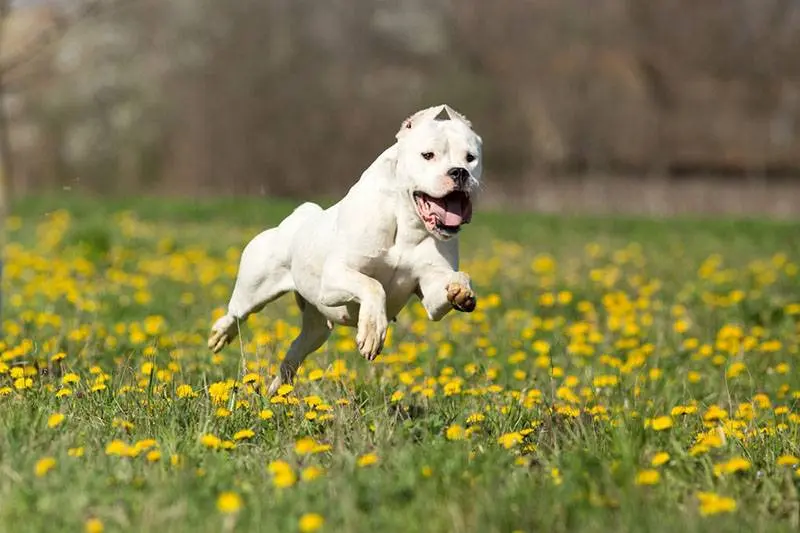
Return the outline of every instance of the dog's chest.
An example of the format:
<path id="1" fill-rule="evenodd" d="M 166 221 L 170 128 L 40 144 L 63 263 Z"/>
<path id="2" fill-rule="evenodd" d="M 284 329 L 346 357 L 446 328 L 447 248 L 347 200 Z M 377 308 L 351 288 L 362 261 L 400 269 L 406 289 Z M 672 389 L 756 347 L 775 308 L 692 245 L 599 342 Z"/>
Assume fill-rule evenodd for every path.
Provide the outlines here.
<path id="1" fill-rule="evenodd" d="M 387 292 L 391 289 L 395 288 L 399 289 L 403 288 L 407 285 L 414 285 L 414 272 L 413 263 L 414 249 L 396 245 L 391 247 L 374 260 L 372 267 L 372 276 L 376 279 L 381 282 Z M 413 292 L 414 288 L 413 286 L 409 289 Z"/>
<path id="2" fill-rule="evenodd" d="M 417 278 L 415 270 L 415 248 L 394 244 L 372 262 L 369 275 L 381 283 L 386 294 L 387 312 L 395 315 L 405 304 L 416 289 L 417 283 Z"/>

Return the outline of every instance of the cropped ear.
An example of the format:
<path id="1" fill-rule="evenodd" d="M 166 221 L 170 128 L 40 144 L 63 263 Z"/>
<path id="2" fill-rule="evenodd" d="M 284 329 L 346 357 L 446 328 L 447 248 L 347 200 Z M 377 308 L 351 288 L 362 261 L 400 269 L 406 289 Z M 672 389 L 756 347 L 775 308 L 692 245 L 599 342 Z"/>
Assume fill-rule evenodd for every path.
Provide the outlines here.
<path id="1" fill-rule="evenodd" d="M 440 121 L 444 121 L 451 120 L 451 116 L 448 112 L 447 106 L 442 106 L 440 111 L 439 112 L 433 119 L 433 120 Z"/>
<path id="2" fill-rule="evenodd" d="M 469 127 L 472 128 L 471 122 L 463 115 L 449 106 L 450 105 L 443 104 L 440 114 L 444 113 L 448 115 L 449 119 L 458 120 L 462 122 Z M 437 117 L 438 120 L 438 114 Z"/>
<path id="3" fill-rule="evenodd" d="M 418 111 L 403 121 L 400 130 L 397 132 L 396 137 L 399 141 L 407 131 L 411 129 L 416 125 L 422 120 L 424 119 L 425 115 L 430 113 L 434 108 L 427 108 L 422 110 Z"/>
<path id="4" fill-rule="evenodd" d="M 459 120 L 471 128 L 471 123 L 462 115 L 446 104 L 439 105 L 430 107 L 419 111 L 404 120 L 399 131 L 397 132 L 396 137 L 399 141 L 406 132 L 425 120 L 435 120 L 439 121 L 454 120 Z"/>

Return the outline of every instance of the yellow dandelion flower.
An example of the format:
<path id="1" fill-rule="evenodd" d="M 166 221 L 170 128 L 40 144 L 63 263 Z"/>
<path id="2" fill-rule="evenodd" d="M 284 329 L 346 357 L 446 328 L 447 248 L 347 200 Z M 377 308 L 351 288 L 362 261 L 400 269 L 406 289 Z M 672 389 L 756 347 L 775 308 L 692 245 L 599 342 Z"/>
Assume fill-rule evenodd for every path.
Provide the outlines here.
<path id="1" fill-rule="evenodd" d="M 735 457 L 724 463 L 719 463 L 714 465 L 714 473 L 717 477 L 726 474 L 730 474 L 742 471 L 746 471 L 751 467 L 751 462 L 741 457 Z"/>
<path id="2" fill-rule="evenodd" d="M 772 403 L 769 397 L 766 394 L 760 393 L 753 396 L 753 402 L 761 409 L 766 409 L 770 408 Z"/>
<path id="3" fill-rule="evenodd" d="M 106 447 L 105 451 L 106 455 L 115 456 L 126 456 L 130 455 L 130 448 L 127 443 L 121 440 L 112 440 Z"/>
<path id="4" fill-rule="evenodd" d="M 242 381 L 243 383 L 248 384 L 256 383 L 260 381 L 260 377 L 257 373 L 253 373 L 251 372 L 242 377 Z"/>
<path id="5" fill-rule="evenodd" d="M 708 422 L 726 420 L 728 417 L 728 413 L 717 405 L 711 405 L 704 414 L 703 417 L 704 421 Z"/>
<path id="6" fill-rule="evenodd" d="M 85 521 L 84 528 L 84 533 L 102 533 L 104 530 L 104 524 L 100 519 L 96 518 L 91 518 Z"/>
<path id="7" fill-rule="evenodd" d="M 249 439 L 255 436 L 255 432 L 250 429 L 243 429 L 236 432 L 233 436 L 233 440 L 236 441 L 247 439 Z"/>
<path id="8" fill-rule="evenodd" d="M 317 442 L 312 438 L 308 437 L 303 437 L 305 438 L 298 439 L 295 444 L 295 452 L 300 455 L 303 455 L 313 453 L 317 446 Z"/>
<path id="9" fill-rule="evenodd" d="M 703 443 L 699 443 L 692 446 L 689 450 L 689 455 L 693 457 L 704 454 L 708 452 L 710 448 L 709 446 Z"/>
<path id="10" fill-rule="evenodd" d="M 147 453 L 146 457 L 147 461 L 152 462 L 156 462 L 160 460 L 162 456 L 162 453 L 158 450 L 152 450 Z"/>
<path id="11" fill-rule="evenodd" d="M 471 425 L 477 424 L 485 420 L 485 415 L 481 413 L 473 413 L 467 417 L 466 422 Z"/>
<path id="12" fill-rule="evenodd" d="M 318 443 L 311 452 L 315 454 L 330 451 L 332 447 L 331 446 L 330 444 L 324 444 Z"/>
<path id="13" fill-rule="evenodd" d="M 671 416 L 666 415 L 655 418 L 650 421 L 650 427 L 655 431 L 662 431 L 670 428 L 674 425 Z"/>
<path id="14" fill-rule="evenodd" d="M 738 377 L 741 374 L 747 369 L 745 364 L 737 361 L 731 364 L 728 368 L 726 372 L 726 377 L 730 379 Z"/>
<path id="15" fill-rule="evenodd" d="M 365 467 L 373 465 L 377 463 L 379 459 L 377 455 L 373 453 L 369 453 L 361 456 L 357 459 L 357 467 Z"/>
<path id="16" fill-rule="evenodd" d="M 268 464 L 268 469 L 272 474 L 278 473 L 289 470 L 291 470 L 291 466 L 287 462 L 280 460 L 276 460 Z"/>
<path id="17" fill-rule="evenodd" d="M 290 384 L 283 384 L 277 389 L 276 394 L 279 396 L 285 396 L 292 392 L 295 388 Z"/>
<path id="18" fill-rule="evenodd" d="M 316 479 L 324 474 L 324 470 L 322 468 L 312 465 L 302 470 L 301 475 L 301 479 L 306 482 L 310 482 Z"/>
<path id="19" fill-rule="evenodd" d="M 84 447 L 70 447 L 72 448 L 68 448 L 67 452 L 69 457 L 82 457 L 84 454 Z"/>
<path id="20" fill-rule="evenodd" d="M 313 408 L 323 403 L 322 398 L 317 395 L 310 395 L 303 398 L 303 402 L 307 406 Z"/>
<path id="21" fill-rule="evenodd" d="M 400 391 L 396 391 L 391 395 L 390 402 L 395 403 L 401 401 L 404 397 L 405 396 L 404 392 Z"/>
<path id="22" fill-rule="evenodd" d="M 445 396 L 451 396 L 462 393 L 461 392 L 462 387 L 460 382 L 454 381 L 447 382 L 444 387 L 444 392 Z"/>
<path id="23" fill-rule="evenodd" d="M 154 439 L 144 439 L 137 442 L 133 445 L 133 451 L 135 455 L 137 455 L 154 447 L 157 446 L 157 441 Z"/>
<path id="24" fill-rule="evenodd" d="M 268 409 L 264 409 L 259 412 L 259 418 L 262 420 L 269 420 L 269 419 L 273 418 L 274 414 L 272 410 Z"/>
<path id="25" fill-rule="evenodd" d="M 54 428 L 60 425 L 64 420 L 66 416 L 61 413 L 55 413 L 48 416 L 47 426 L 50 428 Z"/>
<path id="26" fill-rule="evenodd" d="M 29 389 L 33 387 L 33 379 L 21 377 L 14 380 L 13 384 L 14 388 L 18 390 L 22 390 Z"/>
<path id="27" fill-rule="evenodd" d="M 324 518 L 320 515 L 316 513 L 306 513 L 301 516 L 298 523 L 298 527 L 301 533 L 312 533 L 318 531 L 324 524 Z"/>
<path id="28" fill-rule="evenodd" d="M 222 492 L 217 499 L 217 507 L 218 511 L 224 514 L 234 514 L 239 512 L 243 504 L 242 499 L 236 492 Z"/>
<path id="29" fill-rule="evenodd" d="M 208 388 L 208 393 L 213 403 L 217 405 L 223 404 L 229 400 L 232 387 L 232 383 L 226 382 L 214 382 Z"/>
<path id="30" fill-rule="evenodd" d="M 188 398 L 197 396 L 190 385 L 185 384 L 179 386 L 176 390 L 176 394 L 178 398 Z"/>
<path id="31" fill-rule="evenodd" d="M 556 407 L 556 411 L 558 414 L 572 418 L 576 418 L 580 416 L 580 411 L 577 407 L 571 406 L 561 405 Z"/>
<path id="32" fill-rule="evenodd" d="M 297 479 L 296 475 L 290 465 L 284 461 L 278 460 L 272 462 L 268 465 L 268 469 L 271 473 L 273 477 L 273 484 L 278 488 L 286 488 L 295 484 Z"/>
<path id="33" fill-rule="evenodd" d="M 65 385 L 74 385 L 80 382 L 81 378 L 79 375 L 72 372 L 68 372 L 61 377 L 61 382 Z"/>
<path id="34" fill-rule="evenodd" d="M 201 436 L 200 440 L 201 444 L 202 444 L 208 448 L 214 449 L 218 449 L 221 444 L 221 439 L 214 435 L 210 434 L 206 434 Z"/>
<path id="35" fill-rule="evenodd" d="M 116 428 L 120 428 L 124 430 L 129 431 L 135 427 L 133 423 L 119 418 L 114 418 L 112 421 L 112 427 Z"/>
<path id="36" fill-rule="evenodd" d="M 522 442 L 523 442 L 524 438 L 522 434 L 518 432 L 512 432 L 501 435 L 496 441 L 504 447 L 504 448 L 509 449 Z"/>
<path id="37" fill-rule="evenodd" d="M 465 431 L 463 427 L 457 424 L 453 424 L 447 428 L 446 433 L 446 438 L 449 440 L 461 440 L 465 438 Z"/>
<path id="38" fill-rule="evenodd" d="M 651 460 L 651 465 L 655 467 L 661 466 L 669 461 L 670 457 L 669 453 L 665 452 L 659 452 L 654 455 Z"/>
<path id="39" fill-rule="evenodd" d="M 660 482 L 660 474 L 657 470 L 649 469 L 646 470 L 642 470 L 638 472 L 635 483 L 638 485 L 654 485 Z"/>
<path id="40" fill-rule="evenodd" d="M 34 467 L 34 472 L 37 477 L 42 477 L 44 476 L 53 469 L 54 469 L 57 463 L 54 457 L 43 457 L 37 461 Z"/>
<path id="41" fill-rule="evenodd" d="M 776 464 L 779 466 L 787 466 L 794 467 L 800 464 L 800 458 L 792 455 L 782 455 L 777 458 Z"/>
<path id="42" fill-rule="evenodd" d="M 728 512 L 733 512 L 736 508 L 736 502 L 731 498 L 720 496 L 714 493 L 706 492 L 700 492 L 696 495 L 700 503 L 700 513 L 705 516 Z"/>

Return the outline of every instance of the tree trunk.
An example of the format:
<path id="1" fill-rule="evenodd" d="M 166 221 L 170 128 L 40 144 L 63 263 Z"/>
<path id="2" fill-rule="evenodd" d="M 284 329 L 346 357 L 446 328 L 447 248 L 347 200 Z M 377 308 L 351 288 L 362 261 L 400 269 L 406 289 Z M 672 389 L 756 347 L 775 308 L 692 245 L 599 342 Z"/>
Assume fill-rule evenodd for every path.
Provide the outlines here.
<path id="1" fill-rule="evenodd" d="M 6 232 L 6 221 L 10 200 L 10 184 L 13 177 L 13 166 L 6 107 L 5 74 L 4 69 L 0 68 L 0 318 L 2 318 L 3 299 L 2 294 L 3 268 L 5 256 Z M 0 0 L 0 46 L 2 45 L 5 26 L 10 10 L 10 0 Z"/>

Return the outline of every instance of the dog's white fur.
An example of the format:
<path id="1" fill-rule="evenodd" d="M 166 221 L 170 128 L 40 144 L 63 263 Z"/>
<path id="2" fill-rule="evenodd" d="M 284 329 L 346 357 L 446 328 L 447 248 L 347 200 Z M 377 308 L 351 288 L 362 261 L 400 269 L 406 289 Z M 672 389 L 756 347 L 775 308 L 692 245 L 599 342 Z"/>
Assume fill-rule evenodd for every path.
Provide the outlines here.
<path id="1" fill-rule="evenodd" d="M 227 313 L 214 323 L 208 345 L 216 353 L 237 336 L 239 322 L 287 292 L 294 292 L 302 313 L 302 330 L 290 347 L 270 388 L 271 395 L 284 383 L 290 382 L 305 358 L 324 344 L 334 324 L 356 326 L 358 351 L 371 360 L 381 352 L 390 318 L 394 318 L 415 293 L 420 299 L 430 319 L 438 322 L 453 308 L 468 312 L 475 308 L 475 296 L 468 276 L 459 270 L 458 238 L 426 225 L 416 207 L 414 193 L 421 192 L 438 199 L 458 188 L 470 194 L 478 186 L 482 171 L 482 140 L 473 130 L 469 121 L 447 105 L 438 105 L 418 112 L 404 121 L 393 145 L 381 154 L 340 201 L 326 210 L 313 203 L 304 203 L 278 225 L 257 235 L 245 246 Z M 468 177 L 459 183 L 447 173 L 455 167 L 468 170 Z M 421 156 L 433 152 L 431 159 Z"/>

